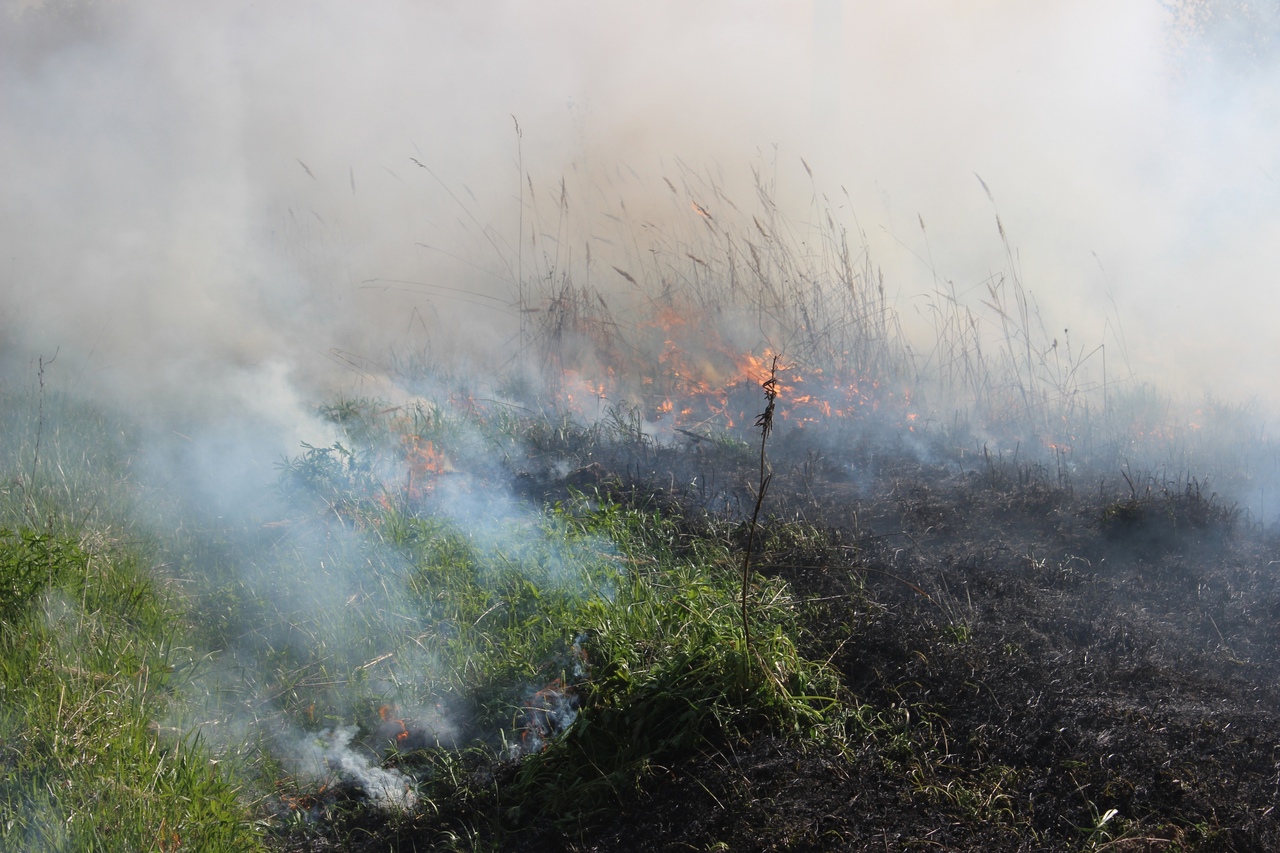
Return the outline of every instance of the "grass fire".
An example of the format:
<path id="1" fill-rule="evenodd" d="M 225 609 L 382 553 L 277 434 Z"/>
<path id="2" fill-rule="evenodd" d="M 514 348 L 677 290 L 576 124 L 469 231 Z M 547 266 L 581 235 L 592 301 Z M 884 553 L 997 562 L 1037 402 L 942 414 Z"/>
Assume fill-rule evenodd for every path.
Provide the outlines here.
<path id="1" fill-rule="evenodd" d="M 834 2 L 482 9 L 462 4 L 25 0 L 0 7 L 0 143 L 15 168 L 0 182 L 0 849 L 207 851 L 1247 851 L 1280 849 L 1280 449 L 1268 430 L 1279 351 L 1273 322 L 1276 17 L 1255 3 L 940 4 L 928 13 Z"/>

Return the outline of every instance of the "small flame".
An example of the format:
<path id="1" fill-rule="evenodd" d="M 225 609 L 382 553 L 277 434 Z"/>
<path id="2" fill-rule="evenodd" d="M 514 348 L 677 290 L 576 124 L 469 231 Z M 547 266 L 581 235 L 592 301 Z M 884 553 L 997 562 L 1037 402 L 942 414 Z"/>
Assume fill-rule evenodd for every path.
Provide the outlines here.
<path id="1" fill-rule="evenodd" d="M 406 493 L 410 499 L 419 500 L 432 488 L 435 478 L 449 470 L 448 464 L 444 455 L 436 449 L 432 441 L 423 441 L 418 435 L 405 435 L 401 440 L 407 474 Z"/>
<path id="2" fill-rule="evenodd" d="M 383 729 L 390 729 L 385 733 L 388 740 L 392 735 L 398 744 L 404 744 L 410 736 L 409 730 L 404 720 L 398 717 L 398 710 L 395 706 L 383 704 L 378 710 L 379 716 L 383 723 L 387 724 Z"/>
<path id="3" fill-rule="evenodd" d="M 556 677 L 544 687 L 536 692 L 524 703 L 520 745 L 513 748 L 513 754 L 538 752 L 545 749 L 550 739 L 568 730 L 578 718 L 581 699 L 574 684 L 567 683 L 563 677 Z M 590 662 L 586 648 L 587 634 L 579 634 L 574 639 L 567 662 L 575 680 L 588 678 L 590 673 Z"/>

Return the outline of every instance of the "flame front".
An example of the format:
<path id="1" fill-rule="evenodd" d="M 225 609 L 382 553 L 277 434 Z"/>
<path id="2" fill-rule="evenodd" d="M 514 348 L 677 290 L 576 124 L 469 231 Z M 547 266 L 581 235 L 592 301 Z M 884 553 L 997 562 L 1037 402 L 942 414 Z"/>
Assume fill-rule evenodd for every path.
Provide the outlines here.
<path id="1" fill-rule="evenodd" d="M 876 381 L 839 372 L 838 376 L 767 346 L 755 352 L 737 346 L 696 306 L 656 305 L 633 326 L 635 339 L 597 352 L 583 364 L 568 365 L 563 358 L 553 359 L 558 371 L 554 392 L 558 403 L 588 421 L 598 418 L 608 404 L 627 403 L 636 406 L 648 422 L 683 429 L 735 430 L 749 426 L 758 412 L 760 385 L 770 378 L 774 358 L 778 355 L 777 418 L 797 425 L 866 416 L 873 411 L 883 414 L 886 403 L 903 408 L 904 428 L 915 426 L 905 420 L 905 407 L 910 405 L 910 391 L 892 392 Z"/>

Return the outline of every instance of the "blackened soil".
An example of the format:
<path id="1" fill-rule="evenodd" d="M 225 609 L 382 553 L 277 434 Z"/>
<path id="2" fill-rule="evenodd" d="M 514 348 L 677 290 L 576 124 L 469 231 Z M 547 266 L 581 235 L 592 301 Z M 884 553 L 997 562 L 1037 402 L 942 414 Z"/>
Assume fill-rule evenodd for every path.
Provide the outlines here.
<path id="1" fill-rule="evenodd" d="M 1280 851 L 1280 544 L 1195 482 L 1157 483 L 936 452 L 928 463 L 776 449 L 759 572 L 784 576 L 805 605 L 807 654 L 838 666 L 848 692 L 850 736 L 844 746 L 799 743 L 772 733 L 650 767 L 635 790 L 619 791 L 616 811 L 569 838 L 539 818 L 495 841 L 503 849 L 526 851 L 1023 850 Z M 723 488 L 708 495 L 692 451 L 640 463 L 601 459 L 588 471 L 593 484 L 625 500 L 658 501 L 731 516 L 750 500 L 751 454 L 712 462 Z M 548 496 L 564 484 L 546 482 Z"/>

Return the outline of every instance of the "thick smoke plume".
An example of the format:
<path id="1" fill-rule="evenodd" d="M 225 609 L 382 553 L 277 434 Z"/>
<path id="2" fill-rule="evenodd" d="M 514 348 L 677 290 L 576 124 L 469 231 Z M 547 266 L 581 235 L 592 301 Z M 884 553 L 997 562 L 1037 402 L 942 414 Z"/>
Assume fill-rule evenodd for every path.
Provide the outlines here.
<path id="1" fill-rule="evenodd" d="M 775 183 L 780 201 L 804 217 L 814 193 L 828 193 L 867 239 L 905 316 L 940 276 L 976 300 L 987 277 L 1009 265 L 977 173 L 991 190 L 1023 276 L 1047 317 L 1082 341 L 1107 343 L 1135 369 L 1190 394 L 1267 398 L 1280 349 L 1270 324 L 1277 256 L 1274 21 L 1257 10 L 1207 2 L 910 4 L 787 3 L 599 4 L 227 3 L 52 0 L 8 3 L 0 16 L 3 183 L 3 330 L 12 368 L 61 346 L 63 383 L 158 414 L 247 410 L 281 423 L 299 417 L 296 402 L 339 387 L 377 391 L 378 365 L 392 346 L 491 365 L 513 333 L 512 291 L 520 270 L 584 260 L 590 233 L 560 234 L 562 255 L 534 257 L 522 227 L 553 230 L 560 178 L 567 176 L 578 223 L 624 199 L 640 222 L 680 162 L 719 176 L 727 198 L 749 202 L 752 165 Z"/>

